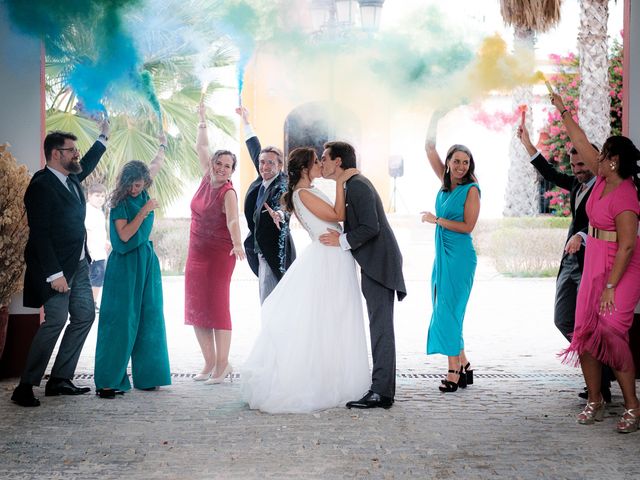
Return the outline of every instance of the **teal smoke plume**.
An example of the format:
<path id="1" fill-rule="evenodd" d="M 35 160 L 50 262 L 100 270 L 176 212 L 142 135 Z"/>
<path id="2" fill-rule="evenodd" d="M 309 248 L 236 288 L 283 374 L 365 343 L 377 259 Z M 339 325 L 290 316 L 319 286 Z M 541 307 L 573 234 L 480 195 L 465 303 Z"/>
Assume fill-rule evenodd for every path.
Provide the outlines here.
<path id="1" fill-rule="evenodd" d="M 132 78 L 138 78 L 137 72 L 140 62 L 131 36 L 123 27 L 123 16 L 129 9 L 138 5 L 140 0 L 5 0 L 11 21 L 26 33 L 36 36 L 43 41 L 48 56 L 68 61 L 67 80 L 88 111 L 97 111 L 102 110 L 101 102 L 107 93 L 110 87 L 120 82 L 130 83 Z M 71 34 L 81 32 L 88 43 L 83 52 L 75 51 L 69 39 Z"/>

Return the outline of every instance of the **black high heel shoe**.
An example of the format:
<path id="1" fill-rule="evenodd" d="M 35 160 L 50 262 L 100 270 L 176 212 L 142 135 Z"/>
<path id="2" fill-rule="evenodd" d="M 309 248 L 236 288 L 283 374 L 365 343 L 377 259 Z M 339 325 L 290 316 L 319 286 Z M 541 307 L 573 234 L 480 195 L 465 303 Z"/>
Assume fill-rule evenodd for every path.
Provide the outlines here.
<path id="1" fill-rule="evenodd" d="M 450 381 L 446 378 L 440 382 L 443 384 L 439 386 L 439 390 L 444 393 L 457 391 L 460 383 L 460 379 L 462 376 L 460 371 L 452 370 L 448 370 L 448 373 L 457 374 L 460 376 L 457 382 Z M 466 388 L 466 382 L 465 385 Z"/>
<path id="2" fill-rule="evenodd" d="M 458 384 L 459 387 L 463 389 L 467 387 L 468 383 L 468 379 L 466 374 L 465 374 L 462 366 L 460 366 Z"/>
<path id="3" fill-rule="evenodd" d="M 470 369 L 470 362 L 466 362 L 468 363 L 463 367 L 464 369 L 464 374 L 466 378 L 466 384 L 471 386 L 474 382 L 473 373 L 473 369 Z"/>

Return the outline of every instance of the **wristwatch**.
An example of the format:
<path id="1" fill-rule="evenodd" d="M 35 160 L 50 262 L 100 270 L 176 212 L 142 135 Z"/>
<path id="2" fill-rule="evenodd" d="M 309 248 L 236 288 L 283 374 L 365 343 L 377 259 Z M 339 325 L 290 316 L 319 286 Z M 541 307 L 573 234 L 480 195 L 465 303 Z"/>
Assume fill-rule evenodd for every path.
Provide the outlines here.
<path id="1" fill-rule="evenodd" d="M 101 134 L 97 137 L 100 139 L 104 139 L 102 140 L 108 141 L 108 137 L 106 135 L 102 134 Z"/>

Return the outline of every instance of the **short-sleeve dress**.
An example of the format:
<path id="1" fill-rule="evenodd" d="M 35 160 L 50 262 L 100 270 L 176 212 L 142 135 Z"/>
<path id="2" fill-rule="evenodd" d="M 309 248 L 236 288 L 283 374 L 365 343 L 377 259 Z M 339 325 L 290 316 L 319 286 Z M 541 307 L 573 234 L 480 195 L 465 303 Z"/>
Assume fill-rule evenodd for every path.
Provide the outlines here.
<path id="1" fill-rule="evenodd" d="M 600 314 L 600 299 L 610 274 L 618 247 L 617 242 L 601 240 L 588 235 L 586 246 L 584 268 L 578 294 L 575 325 L 571 344 L 562 354 L 564 362 L 577 364 L 579 355 L 587 351 L 598 360 L 616 370 L 627 371 L 634 366 L 629 345 L 629 330 L 633 321 L 634 311 L 640 297 L 640 244 L 636 244 L 632 257 L 620 280 L 616 286 L 614 295 L 615 309 L 612 313 Z M 626 179 L 612 191 L 602 197 L 606 183 L 604 177 L 598 177 L 586 206 L 590 224 L 595 228 L 608 231 L 616 231 L 615 218 L 624 211 L 630 211 L 637 215 L 640 211 L 640 206 L 635 185 L 631 179 Z"/>
<path id="2" fill-rule="evenodd" d="M 171 379 L 163 307 L 162 279 L 158 259 L 149 238 L 155 217 L 153 211 L 146 217 L 137 231 L 127 242 L 123 242 L 118 235 L 115 225 L 115 220 L 124 219 L 131 222 L 150 197 L 145 190 L 136 197 L 129 196 L 110 211 L 110 233 L 112 248 L 106 267 L 96 347 L 95 374 L 96 389 L 111 388 L 126 391 L 131 388 L 127 373 L 127 366 L 131 358 L 133 384 L 141 389 L 171 384 Z"/>
<path id="3" fill-rule="evenodd" d="M 205 175 L 191 203 L 191 221 L 188 254 L 185 270 L 185 324 L 205 328 L 225 330 L 232 330 L 229 301 L 231 277 L 235 267 L 236 257 L 230 254 L 233 244 L 227 225 L 227 217 L 223 210 L 225 194 L 234 188 L 230 181 L 215 189 L 211 184 L 209 175 Z"/>

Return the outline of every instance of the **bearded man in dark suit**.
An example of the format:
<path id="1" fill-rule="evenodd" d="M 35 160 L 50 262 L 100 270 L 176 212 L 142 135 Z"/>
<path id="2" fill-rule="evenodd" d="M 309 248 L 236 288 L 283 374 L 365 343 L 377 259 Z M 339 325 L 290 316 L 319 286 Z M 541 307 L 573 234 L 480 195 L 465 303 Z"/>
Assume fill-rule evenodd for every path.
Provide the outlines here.
<path id="1" fill-rule="evenodd" d="M 33 395 L 33 386 L 39 386 L 58 338 L 69 318 L 45 391 L 46 396 L 83 394 L 91 389 L 77 387 L 71 382 L 82 348 L 96 315 L 88 273 L 89 256 L 87 251 L 85 225 L 86 203 L 80 183 L 94 170 L 105 151 L 110 127 L 106 120 L 100 123 L 101 135 L 81 160 L 76 144 L 77 137 L 71 133 L 56 131 L 48 133 L 44 141 L 45 167 L 34 174 L 26 191 L 24 199 L 30 232 L 25 251 L 26 268 L 23 297 L 24 306 L 35 308 L 44 307 L 44 320 L 33 339 L 21 379 L 11 398 L 18 405 L 29 407 L 39 406 L 41 402 Z"/>

